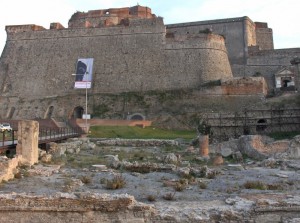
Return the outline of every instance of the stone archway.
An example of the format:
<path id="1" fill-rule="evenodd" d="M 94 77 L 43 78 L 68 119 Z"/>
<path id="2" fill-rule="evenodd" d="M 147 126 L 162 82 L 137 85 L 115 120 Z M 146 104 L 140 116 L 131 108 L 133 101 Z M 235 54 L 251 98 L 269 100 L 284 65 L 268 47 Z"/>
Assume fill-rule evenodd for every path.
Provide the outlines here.
<path id="1" fill-rule="evenodd" d="M 78 119 L 82 119 L 83 117 L 84 111 L 83 107 L 79 106 L 75 107 L 72 113 L 71 118 Z"/>
<path id="2" fill-rule="evenodd" d="M 143 114 L 139 113 L 135 113 L 133 114 L 128 116 L 127 119 L 130 120 L 145 120 L 145 116 Z"/>
<path id="3" fill-rule="evenodd" d="M 257 121 L 256 130 L 258 132 L 263 132 L 267 127 L 267 120 L 265 119 L 260 119 Z"/>

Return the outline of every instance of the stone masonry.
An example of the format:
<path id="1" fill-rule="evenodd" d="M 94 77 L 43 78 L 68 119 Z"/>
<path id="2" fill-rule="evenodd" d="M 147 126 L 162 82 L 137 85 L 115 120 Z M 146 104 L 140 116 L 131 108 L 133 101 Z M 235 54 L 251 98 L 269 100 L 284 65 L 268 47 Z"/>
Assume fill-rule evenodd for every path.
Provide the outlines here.
<path id="1" fill-rule="evenodd" d="M 21 156 L 21 163 L 28 165 L 32 165 L 38 162 L 38 145 L 39 127 L 39 123 L 36 121 L 23 120 L 18 123 L 18 142 L 17 146 L 16 151 L 17 156 Z"/>

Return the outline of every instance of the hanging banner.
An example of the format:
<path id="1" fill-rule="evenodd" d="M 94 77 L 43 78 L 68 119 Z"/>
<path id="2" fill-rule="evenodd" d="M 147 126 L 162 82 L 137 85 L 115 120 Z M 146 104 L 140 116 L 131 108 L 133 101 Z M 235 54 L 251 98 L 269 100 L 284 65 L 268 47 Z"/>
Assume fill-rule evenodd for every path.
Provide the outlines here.
<path id="1" fill-rule="evenodd" d="M 80 88 L 78 89 L 87 88 L 91 88 L 92 77 L 93 63 L 94 58 L 79 58 L 77 62 L 76 68 L 75 79 L 75 88 Z"/>

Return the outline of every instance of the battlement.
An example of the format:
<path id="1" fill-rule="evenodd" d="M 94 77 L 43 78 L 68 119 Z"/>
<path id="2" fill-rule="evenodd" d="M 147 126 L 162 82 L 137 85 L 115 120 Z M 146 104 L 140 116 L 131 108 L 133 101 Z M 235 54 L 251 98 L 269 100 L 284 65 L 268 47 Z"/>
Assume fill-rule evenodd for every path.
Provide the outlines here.
<path id="1" fill-rule="evenodd" d="M 26 32 L 30 31 L 34 31 L 45 30 L 45 28 L 44 27 L 33 24 L 28 24 L 26 25 L 16 25 L 6 26 L 5 29 L 8 34 L 11 33 Z"/>
<path id="2" fill-rule="evenodd" d="M 91 10 L 86 13 L 84 12 L 78 12 L 74 13 L 69 21 L 68 26 L 70 28 L 81 28 L 98 27 L 102 27 L 118 25 L 126 25 L 128 20 L 132 18 L 147 19 L 155 18 L 156 16 L 152 13 L 150 8 L 137 5 L 133 7 L 117 8 L 104 9 L 98 10 Z"/>

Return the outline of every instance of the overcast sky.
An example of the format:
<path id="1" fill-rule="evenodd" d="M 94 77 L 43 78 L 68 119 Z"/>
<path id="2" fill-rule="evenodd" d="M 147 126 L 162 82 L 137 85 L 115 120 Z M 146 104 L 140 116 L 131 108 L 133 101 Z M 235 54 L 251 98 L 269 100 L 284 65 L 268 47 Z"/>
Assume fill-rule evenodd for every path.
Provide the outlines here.
<path id="1" fill-rule="evenodd" d="M 153 13 L 164 18 L 165 24 L 208 20 L 247 16 L 254 22 L 268 22 L 269 28 L 273 29 L 274 44 L 275 48 L 293 48 L 300 47 L 300 27 L 299 22 L 300 0 L 211 0 L 115 0 L 9 0 L 1 2 L 0 25 L 0 53 L 5 45 L 6 38 L 5 25 L 37 24 L 49 29 L 50 22 L 58 22 L 67 27 L 68 21 L 73 13 L 77 11 L 83 11 L 121 7 L 127 7 L 137 5 L 147 6 L 151 8 Z"/>

